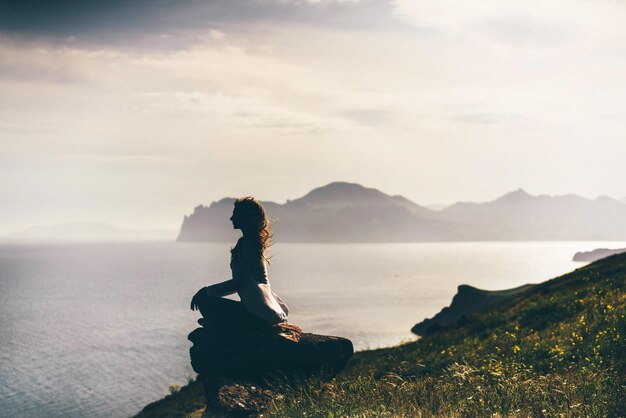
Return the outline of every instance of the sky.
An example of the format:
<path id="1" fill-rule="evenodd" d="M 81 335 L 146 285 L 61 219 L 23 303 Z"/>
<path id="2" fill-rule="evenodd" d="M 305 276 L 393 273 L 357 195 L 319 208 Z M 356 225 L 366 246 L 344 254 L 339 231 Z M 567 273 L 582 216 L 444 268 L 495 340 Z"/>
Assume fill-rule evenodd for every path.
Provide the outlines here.
<path id="1" fill-rule="evenodd" d="M 281 203 L 333 181 L 348 181 L 406 197 L 420 204 L 487 201 L 520 187 L 532 194 L 626 197 L 626 3 L 621 0 L 484 1 L 448 0 L 178 0 L 0 1 L 0 236 L 35 225 L 79 221 L 98 221 L 131 228 L 176 229 L 195 206 L 228 197 L 251 195 Z"/>

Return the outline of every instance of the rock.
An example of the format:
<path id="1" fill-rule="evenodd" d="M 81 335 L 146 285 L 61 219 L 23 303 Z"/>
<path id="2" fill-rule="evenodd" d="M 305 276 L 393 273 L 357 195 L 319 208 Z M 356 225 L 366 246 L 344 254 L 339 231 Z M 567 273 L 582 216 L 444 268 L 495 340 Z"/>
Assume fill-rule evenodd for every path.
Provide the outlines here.
<path id="1" fill-rule="evenodd" d="M 444 308 L 432 318 L 426 319 L 414 326 L 411 330 L 414 334 L 422 337 L 436 332 L 442 328 L 454 325 L 461 325 L 469 321 L 468 316 L 473 313 L 481 311 L 497 303 L 501 302 L 529 289 L 535 285 L 531 284 L 527 284 L 516 288 L 498 291 L 491 291 L 479 289 L 468 285 L 459 285 L 457 293 L 454 297 L 450 306 Z"/>
<path id="2" fill-rule="evenodd" d="M 194 343 L 190 350 L 192 366 L 196 372 L 201 373 L 208 369 L 212 372 L 221 376 L 233 377 L 240 376 L 248 378 L 265 375 L 274 372 L 307 374 L 322 371 L 337 372 L 341 370 L 353 353 L 352 342 L 344 338 L 304 333 L 298 343 L 273 335 L 257 333 L 238 334 L 234 333 L 218 333 L 206 328 L 198 328 L 189 335 L 189 339 Z"/>
<path id="3" fill-rule="evenodd" d="M 298 343 L 272 334 L 249 332 L 242 333 L 237 330 L 214 327 L 205 327 L 194 330 L 188 337 L 193 344 L 190 350 L 192 368 L 198 373 L 204 386 L 207 403 L 215 402 L 224 378 L 263 382 L 277 376 L 284 378 L 323 374 L 330 375 L 338 373 L 345 365 L 353 353 L 353 346 L 351 341 L 345 338 L 304 333 Z"/>
<path id="4" fill-rule="evenodd" d="M 626 252 L 626 248 L 616 249 L 599 248 L 591 251 L 585 252 L 578 252 L 573 256 L 573 261 L 588 262 L 593 262 L 598 260 L 609 256 Z"/>

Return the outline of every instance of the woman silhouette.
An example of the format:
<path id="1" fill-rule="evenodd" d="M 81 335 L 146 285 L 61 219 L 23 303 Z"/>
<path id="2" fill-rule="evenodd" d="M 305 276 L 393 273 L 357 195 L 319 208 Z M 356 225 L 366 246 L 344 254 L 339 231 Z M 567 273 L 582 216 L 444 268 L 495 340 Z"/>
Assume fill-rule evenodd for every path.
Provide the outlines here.
<path id="1" fill-rule="evenodd" d="M 235 201 L 231 220 L 234 228 L 242 231 L 243 235 L 231 251 L 230 265 L 232 273 L 232 279 L 200 289 L 191 299 L 191 309 L 200 311 L 205 321 L 223 326 L 231 326 L 239 330 L 258 331 L 275 330 L 279 335 L 288 330 L 291 335 L 297 327 L 287 323 L 288 307 L 272 290 L 268 281 L 266 266 L 267 261 L 266 251 L 271 244 L 272 234 L 270 230 L 270 223 L 260 202 L 252 197 L 245 197 Z M 222 297 L 237 292 L 241 301 L 239 302 Z"/>

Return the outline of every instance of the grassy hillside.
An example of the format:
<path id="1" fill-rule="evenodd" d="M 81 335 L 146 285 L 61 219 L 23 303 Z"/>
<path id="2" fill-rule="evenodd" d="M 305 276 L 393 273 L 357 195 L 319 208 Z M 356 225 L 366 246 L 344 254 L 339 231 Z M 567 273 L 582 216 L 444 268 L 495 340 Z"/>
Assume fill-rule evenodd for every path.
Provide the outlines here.
<path id="1" fill-rule="evenodd" d="M 332 380 L 312 379 L 295 383 L 274 384 L 273 390 L 278 394 L 269 402 L 266 416 L 484 416 L 488 415 L 549 416 L 626 416 L 626 387 L 623 339 L 626 332 L 625 306 L 626 254 L 619 254 L 602 260 L 537 286 L 454 327 L 446 329 L 419 341 L 392 348 L 356 353 L 344 372 Z M 195 383 L 182 392 L 155 405 L 153 411 L 170 416 L 183 416 L 198 408 L 200 392 Z"/>

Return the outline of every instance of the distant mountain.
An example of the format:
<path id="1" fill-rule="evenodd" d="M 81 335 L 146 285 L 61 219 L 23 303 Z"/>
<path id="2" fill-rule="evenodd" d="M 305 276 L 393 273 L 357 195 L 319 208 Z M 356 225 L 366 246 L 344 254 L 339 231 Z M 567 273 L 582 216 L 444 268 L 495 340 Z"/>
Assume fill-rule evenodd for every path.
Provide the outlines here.
<path id="1" fill-rule="evenodd" d="M 399 242 L 489 240 L 626 240 L 626 205 L 614 199 L 603 197 L 592 200 L 573 195 L 555 196 L 533 196 L 521 189 L 508 193 L 493 201 L 482 203 L 462 202 L 436 210 L 421 206 L 399 195 L 391 196 L 372 188 L 367 188 L 355 183 L 335 182 L 315 189 L 303 196 L 285 203 L 263 202 L 269 216 L 276 220 L 274 231 L 277 240 L 287 242 Z M 197 206 L 191 215 L 185 216 L 177 241 L 233 241 L 240 234 L 233 230 L 229 221 L 235 198 L 226 198 L 206 206 Z"/>
<path id="2" fill-rule="evenodd" d="M 37 226 L 5 236 L 4 238 L 8 240 L 31 241 L 99 241 L 103 240 L 107 241 L 118 240 L 122 241 L 129 240 L 170 240 L 175 236 L 175 232 L 170 230 L 143 230 L 127 229 L 118 227 L 104 223 L 94 222 L 74 222 L 70 223 Z"/>
<path id="3" fill-rule="evenodd" d="M 372 188 L 366 188 L 355 183 L 335 182 L 322 187 L 316 188 L 302 197 L 280 204 L 272 202 L 262 202 L 270 218 L 275 219 L 274 229 L 275 237 L 281 241 L 302 242 L 381 242 L 426 241 L 445 239 L 452 239 L 454 235 L 447 226 L 436 220 L 436 215 L 433 211 L 418 205 L 401 196 L 391 196 Z M 232 241 L 237 235 L 229 221 L 235 198 L 226 198 L 207 206 L 196 206 L 193 214 L 184 218 L 178 241 Z"/>
<path id="4" fill-rule="evenodd" d="M 439 211 L 447 207 L 449 205 L 441 204 L 429 204 L 424 206 L 432 210 Z"/>
<path id="5" fill-rule="evenodd" d="M 458 203 L 442 210 L 440 220 L 454 223 L 459 227 L 460 239 L 499 240 L 620 240 L 626 238 L 626 207 L 619 201 L 606 197 L 587 199 L 575 195 L 549 196 L 545 195 L 535 196 L 529 194 L 522 189 L 518 189 L 490 202 L 482 203 Z"/>

